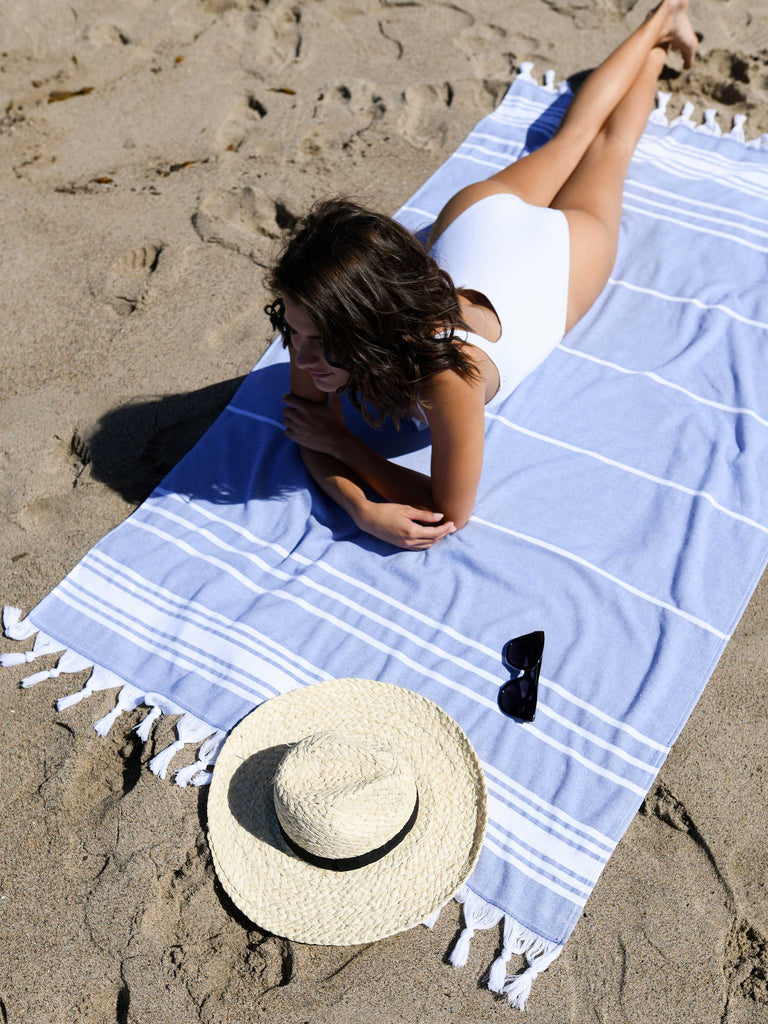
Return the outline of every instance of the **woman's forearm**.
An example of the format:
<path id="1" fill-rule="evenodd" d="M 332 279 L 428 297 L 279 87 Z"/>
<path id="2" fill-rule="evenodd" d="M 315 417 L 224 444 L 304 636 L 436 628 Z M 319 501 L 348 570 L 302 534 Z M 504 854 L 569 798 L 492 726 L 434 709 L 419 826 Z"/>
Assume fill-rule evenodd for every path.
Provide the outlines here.
<path id="1" fill-rule="evenodd" d="M 304 464 L 314 481 L 321 489 L 327 495 L 348 513 L 359 526 L 363 511 L 368 503 L 364 482 L 350 469 L 333 456 L 302 447 L 300 450 Z"/>
<path id="2" fill-rule="evenodd" d="M 385 501 L 405 504 L 434 511 L 441 511 L 434 508 L 431 481 L 428 476 L 392 462 L 377 453 L 351 432 L 347 431 L 338 438 L 334 453 L 337 459 L 351 470 L 382 497 Z"/>
<path id="3" fill-rule="evenodd" d="M 358 528 L 387 543 L 411 550 L 426 550 L 456 530 L 455 523 L 445 520 L 439 512 L 425 511 L 409 503 L 369 500 L 365 492 L 364 482 L 347 466 L 331 455 L 302 447 L 302 457 L 310 474 L 321 489 L 347 512 Z"/>

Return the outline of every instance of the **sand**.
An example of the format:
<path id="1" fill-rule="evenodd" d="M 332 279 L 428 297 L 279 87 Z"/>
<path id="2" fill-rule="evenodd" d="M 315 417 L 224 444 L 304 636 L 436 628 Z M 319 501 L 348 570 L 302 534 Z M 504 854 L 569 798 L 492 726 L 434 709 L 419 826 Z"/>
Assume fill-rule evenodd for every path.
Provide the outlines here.
<path id="1" fill-rule="evenodd" d="M 437 167 L 477 120 L 495 106 L 521 59 L 569 76 L 593 66 L 645 13 L 630 0 L 463 0 L 463 4 L 434 0 L 7 0 L 0 11 L 0 204 L 3 216 L 0 599 L 29 610 L 104 533 L 122 520 L 213 418 L 268 341 L 262 277 L 283 229 L 317 196 L 344 191 L 391 212 Z M 485 1022 L 517 1019 L 517 1012 L 477 984 L 499 946 L 498 929 L 476 934 L 466 969 L 453 969 L 443 960 L 460 918 L 452 904 L 432 932 L 422 928 L 372 945 L 343 949 L 303 946 L 262 934 L 233 908 L 215 879 L 204 835 L 206 793 L 158 781 L 145 765 L 172 737 L 165 720 L 146 751 L 130 729 L 142 713 L 126 714 L 103 740 L 90 726 L 115 703 L 112 691 L 59 713 L 54 698 L 81 685 L 85 675 L 19 690 L 20 669 L 1 671 L 0 1020 L 12 1024 L 203 1022 Z M 560 960 L 535 983 L 525 1020 L 550 1024 L 768 1021 L 767 672 L 768 581 L 764 579 L 650 796 L 612 858 Z M 748 137 L 768 130 L 768 11 L 760 0 L 701 0 L 696 15 L 703 53 L 690 73 L 670 59 L 671 113 L 687 99 L 719 109 L 726 129 L 734 112 L 749 112 Z"/>

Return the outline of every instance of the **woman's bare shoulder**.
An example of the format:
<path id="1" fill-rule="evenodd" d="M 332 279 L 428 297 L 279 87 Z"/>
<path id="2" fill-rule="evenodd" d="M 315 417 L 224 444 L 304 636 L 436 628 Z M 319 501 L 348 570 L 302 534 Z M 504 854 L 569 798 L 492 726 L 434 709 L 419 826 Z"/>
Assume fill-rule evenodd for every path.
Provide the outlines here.
<path id="1" fill-rule="evenodd" d="M 434 374 L 422 389 L 422 405 L 428 420 L 432 423 L 433 419 L 453 414 L 461 414 L 479 402 L 481 409 L 484 403 L 484 383 L 483 379 L 469 380 L 453 370 L 447 369 Z"/>

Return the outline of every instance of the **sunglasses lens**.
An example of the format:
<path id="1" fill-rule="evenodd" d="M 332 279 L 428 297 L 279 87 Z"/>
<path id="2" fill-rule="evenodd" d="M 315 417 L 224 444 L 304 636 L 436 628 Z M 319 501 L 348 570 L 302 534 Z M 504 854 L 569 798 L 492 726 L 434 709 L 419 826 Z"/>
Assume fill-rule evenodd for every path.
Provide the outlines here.
<path id="1" fill-rule="evenodd" d="M 531 679 L 525 675 L 517 679 L 510 680 L 500 689 L 498 699 L 501 710 L 508 716 L 531 722 L 534 718 L 536 703 L 536 692 Z"/>
<path id="2" fill-rule="evenodd" d="M 510 670 L 525 670 L 536 664 L 542 658 L 544 643 L 544 631 L 535 631 L 523 636 L 512 639 L 506 645 L 503 652 L 503 658 L 506 665 Z"/>

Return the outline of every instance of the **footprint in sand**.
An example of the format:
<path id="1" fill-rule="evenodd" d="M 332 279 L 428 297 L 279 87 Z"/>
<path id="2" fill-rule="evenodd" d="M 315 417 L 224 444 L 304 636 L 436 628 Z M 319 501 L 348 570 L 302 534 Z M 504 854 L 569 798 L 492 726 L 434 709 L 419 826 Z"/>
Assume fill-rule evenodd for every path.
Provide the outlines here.
<path id="1" fill-rule="evenodd" d="M 112 262 L 107 271 L 100 291 L 104 299 L 121 315 L 127 315 L 135 310 L 143 298 L 150 278 L 156 269 L 163 246 L 162 241 L 154 241 L 123 253 Z"/>
<path id="2" fill-rule="evenodd" d="M 247 186 L 234 192 L 222 191 L 211 193 L 202 200 L 193 218 L 194 227 L 203 241 L 214 242 L 241 253 L 260 265 L 264 265 L 265 239 L 272 241 L 281 237 L 284 230 L 292 227 L 296 219 L 284 205 L 251 186 Z"/>
<path id="3" fill-rule="evenodd" d="M 402 106 L 395 121 L 396 128 L 405 139 L 415 147 L 432 151 L 444 145 L 447 134 L 446 110 L 452 103 L 454 91 L 449 81 L 439 85 L 423 84 L 408 87 L 401 95 Z"/>

